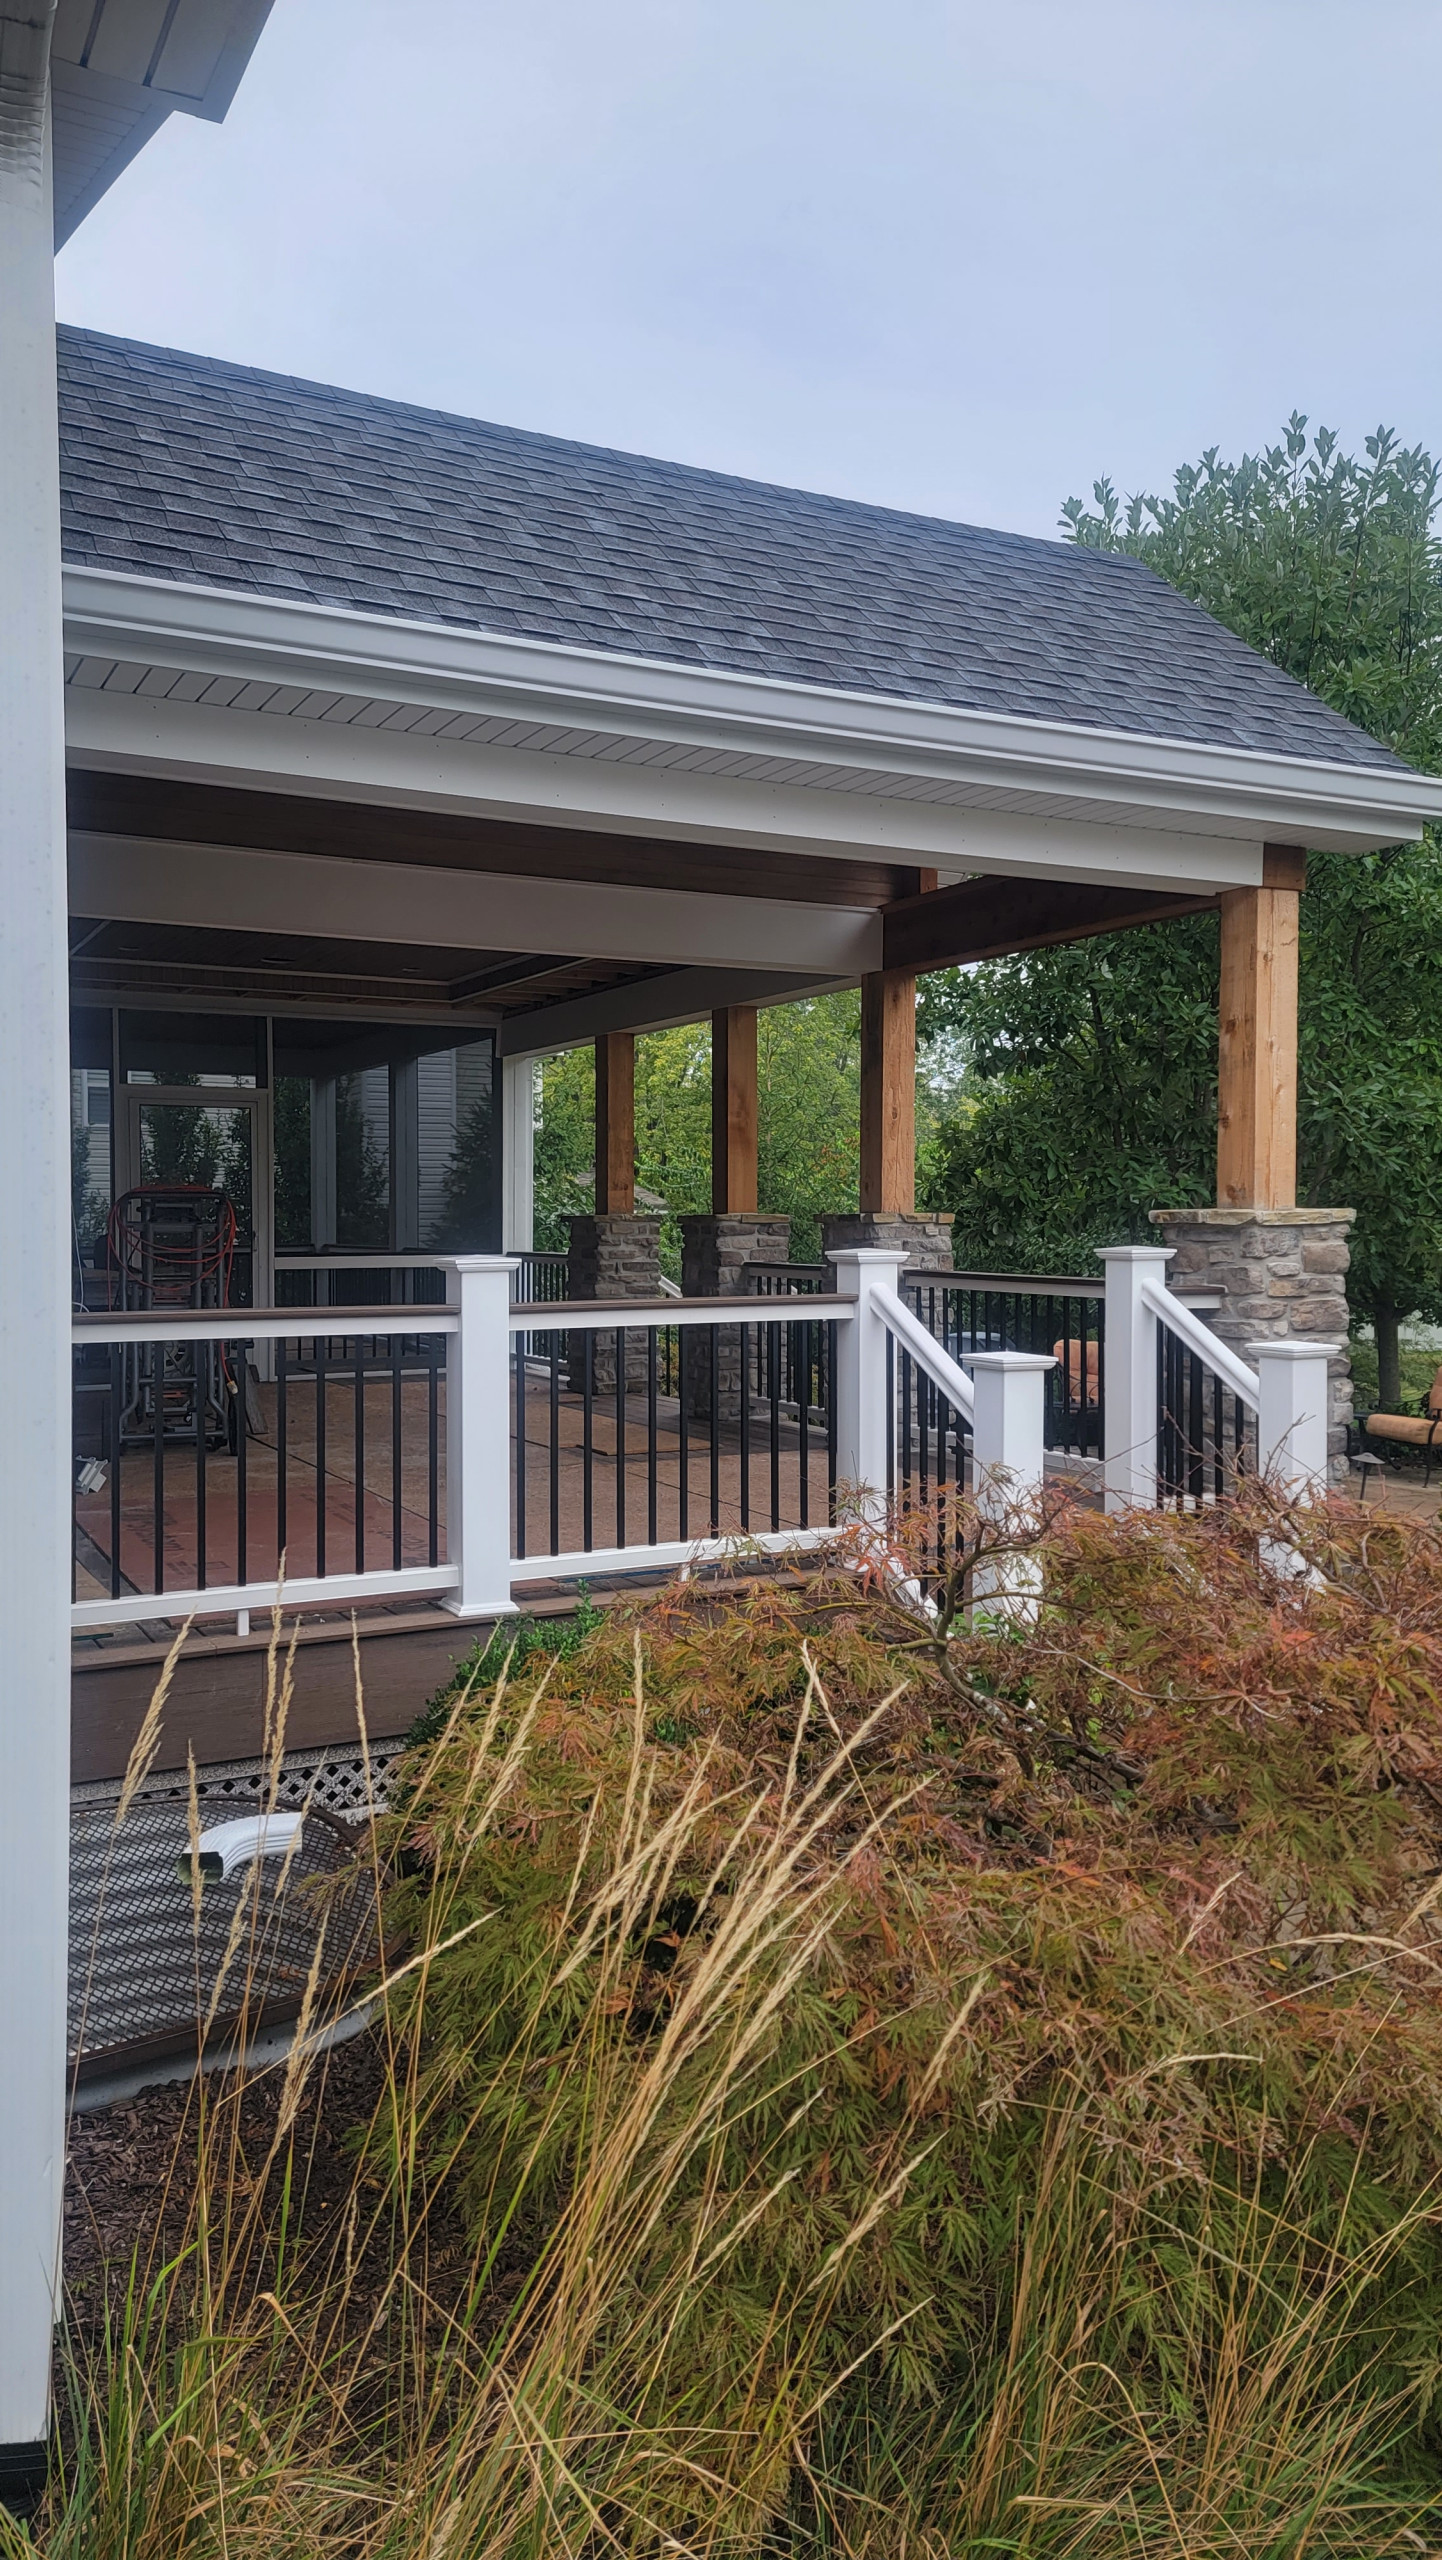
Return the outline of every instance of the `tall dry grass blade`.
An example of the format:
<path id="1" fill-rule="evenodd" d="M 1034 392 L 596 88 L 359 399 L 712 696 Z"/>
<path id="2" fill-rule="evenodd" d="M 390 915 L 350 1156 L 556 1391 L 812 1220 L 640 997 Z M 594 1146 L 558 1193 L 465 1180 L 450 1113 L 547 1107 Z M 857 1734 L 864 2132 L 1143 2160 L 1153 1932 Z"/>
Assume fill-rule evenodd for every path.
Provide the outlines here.
<path id="1" fill-rule="evenodd" d="M 128 1758 L 113 1825 L 117 1831 L 122 1827 L 136 1795 L 149 1776 L 159 1749 L 162 1736 L 163 1714 L 181 1651 L 194 1623 L 193 1616 L 186 1619 L 170 1645 Z"/>

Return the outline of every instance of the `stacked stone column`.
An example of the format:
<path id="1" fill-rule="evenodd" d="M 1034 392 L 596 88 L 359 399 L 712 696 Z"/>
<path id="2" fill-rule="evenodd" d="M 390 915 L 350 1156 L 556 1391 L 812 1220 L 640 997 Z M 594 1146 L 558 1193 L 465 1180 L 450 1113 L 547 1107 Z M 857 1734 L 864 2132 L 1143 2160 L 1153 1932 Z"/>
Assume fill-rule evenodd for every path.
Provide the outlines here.
<path id="1" fill-rule="evenodd" d="M 1223 1302 L 1204 1316 L 1209 1327 L 1244 1359 L 1248 1344 L 1261 1339 L 1299 1338 L 1347 1344 L 1349 1324 L 1346 1284 L 1354 1210 L 1235 1207 L 1152 1211 L 1151 1220 L 1174 1255 L 1167 1281 L 1176 1292 L 1219 1291 Z M 1350 1358 L 1345 1350 L 1329 1364 L 1328 1450 L 1330 1479 L 1339 1485 L 1347 1481 L 1347 1431 L 1353 1411 Z"/>
<path id="2" fill-rule="evenodd" d="M 952 1213 L 938 1212 L 860 1211 L 823 1217 L 823 1256 L 834 1250 L 875 1248 L 904 1254 L 908 1271 L 947 1271 L 953 1267 Z"/>
<path id="3" fill-rule="evenodd" d="M 746 1295 L 745 1267 L 754 1262 L 786 1263 L 789 1256 L 790 1217 L 749 1211 L 732 1211 L 682 1217 L 682 1289 L 685 1299 Z M 722 1422 L 739 1419 L 745 1387 L 742 1335 L 739 1326 L 722 1326 L 718 1332 L 716 1356 L 717 1411 Z M 706 1420 L 711 1410 L 712 1355 L 709 1334 L 704 1330 L 682 1331 L 682 1369 L 688 1414 Z"/>
<path id="4" fill-rule="evenodd" d="M 660 1217 L 633 1213 L 601 1213 L 571 1218 L 568 1260 L 568 1295 L 574 1300 L 611 1302 L 638 1301 L 654 1303 L 661 1296 Z M 614 1391 L 616 1383 L 617 1335 L 611 1331 L 593 1335 L 591 1380 L 598 1391 Z M 647 1371 L 645 1341 L 639 1331 L 626 1339 L 626 1388 L 645 1387 Z M 586 1336 L 573 1332 L 568 1341 L 569 1380 L 573 1390 L 582 1391 L 585 1376 Z"/>

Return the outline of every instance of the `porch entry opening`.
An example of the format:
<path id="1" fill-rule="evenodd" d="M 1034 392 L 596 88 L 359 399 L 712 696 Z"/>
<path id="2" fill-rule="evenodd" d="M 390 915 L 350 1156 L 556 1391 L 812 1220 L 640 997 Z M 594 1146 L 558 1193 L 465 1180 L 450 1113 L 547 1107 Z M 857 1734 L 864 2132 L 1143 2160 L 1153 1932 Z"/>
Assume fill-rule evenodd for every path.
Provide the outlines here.
<path id="1" fill-rule="evenodd" d="M 72 1016 L 73 1298 L 86 1322 L 117 1316 L 134 1336 L 77 1350 L 75 1599 L 132 1599 L 137 1590 L 233 1586 L 286 1562 L 287 1581 L 384 1570 L 429 1584 L 439 1571 L 444 1443 L 445 1274 L 432 1255 L 493 1249 L 499 1240 L 501 1168 L 493 1037 L 439 1024 L 86 1007 Z M 392 1332 L 384 1311 L 402 1305 L 436 1310 Z M 302 1321 L 315 1308 L 337 1311 L 320 1335 Z M 222 1321 L 229 1308 L 252 1314 L 243 1335 Z M 294 1310 L 292 1324 L 264 1318 L 265 1309 Z"/>

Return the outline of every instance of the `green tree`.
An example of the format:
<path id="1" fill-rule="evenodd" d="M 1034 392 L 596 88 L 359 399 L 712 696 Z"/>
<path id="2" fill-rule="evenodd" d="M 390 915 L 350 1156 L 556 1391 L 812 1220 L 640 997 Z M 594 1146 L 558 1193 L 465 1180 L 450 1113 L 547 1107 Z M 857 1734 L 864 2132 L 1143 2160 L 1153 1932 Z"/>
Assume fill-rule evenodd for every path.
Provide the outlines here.
<path id="1" fill-rule="evenodd" d="M 945 975 L 923 991 L 922 1030 L 965 1051 L 969 1100 L 944 1115 L 925 1159 L 928 1196 L 957 1210 L 957 1252 L 978 1263 L 1075 1262 L 1097 1244 L 1144 1234 L 1150 1206 L 1199 1204 L 1214 1194 L 1216 942 L 1212 920 L 1192 919 Z M 1442 771 L 1442 544 L 1438 537 L 1439 462 L 1380 429 L 1359 458 L 1341 453 L 1335 434 L 1294 415 L 1278 445 L 1230 464 L 1214 448 L 1176 473 L 1172 495 L 1120 502 L 1109 480 L 1095 483 L 1092 508 L 1068 499 L 1062 525 L 1078 544 L 1136 553 L 1264 654 L 1419 768 Z M 1302 908 L 1299 1181 L 1303 1201 L 1356 1207 L 1352 1300 L 1376 1328 L 1382 1401 L 1398 1400 L 1398 1321 L 1410 1314 L 1442 1315 L 1442 864 L 1433 841 L 1366 857 L 1312 855 Z"/>
<path id="2" fill-rule="evenodd" d="M 805 1261 L 820 1252 L 820 1216 L 857 1205 L 860 998 L 843 993 L 762 1010 L 758 1027 L 760 1203 L 763 1209 L 792 1216 L 792 1257 Z M 679 1272 L 679 1216 L 710 1207 L 710 1033 L 703 1023 L 643 1036 L 636 1045 L 637 1192 L 664 1204 L 663 1255 L 670 1269 Z M 548 1061 L 543 1070 L 542 1116 L 536 1151 L 537 1244 L 541 1250 L 565 1249 L 567 1216 L 590 1209 L 594 1183 L 594 1055 L 588 1046 Z"/>

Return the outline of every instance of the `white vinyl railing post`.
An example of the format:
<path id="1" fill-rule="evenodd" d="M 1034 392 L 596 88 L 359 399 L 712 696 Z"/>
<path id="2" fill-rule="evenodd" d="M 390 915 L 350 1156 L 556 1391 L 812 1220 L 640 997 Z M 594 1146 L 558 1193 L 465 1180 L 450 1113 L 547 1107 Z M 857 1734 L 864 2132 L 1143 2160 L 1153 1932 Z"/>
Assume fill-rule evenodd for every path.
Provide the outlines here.
<path id="1" fill-rule="evenodd" d="M 1054 1356 L 997 1351 L 969 1355 L 974 1391 L 973 1442 L 973 1494 L 979 1513 L 996 1523 L 1023 1529 L 1037 1516 L 1044 1485 L 1045 1454 L 1044 1435 L 1046 1373 L 1057 1365 Z M 972 1579 L 973 1604 L 989 1613 L 1029 1622 L 1038 1614 L 1043 1570 L 1039 1555 L 1025 1552 L 1000 1556 L 977 1567 Z"/>
<path id="2" fill-rule="evenodd" d="M 1104 1470 L 1105 1507 L 1109 1514 L 1137 1507 L 1154 1508 L 1157 1501 L 1157 1319 L 1145 1303 L 1144 1283 L 1164 1287 L 1171 1250 L 1144 1245 L 1100 1249 L 1099 1257 L 1105 1265 Z"/>
<path id="3" fill-rule="evenodd" d="M 446 1258 L 447 1302 L 459 1311 L 457 1330 L 448 1338 L 446 1389 L 447 1560 L 458 1568 L 459 1584 L 443 1603 L 452 1613 L 467 1619 L 511 1615 L 511 1492 L 512 1476 L 509 1305 L 515 1257 L 479 1255 Z"/>
<path id="4" fill-rule="evenodd" d="M 1308 1503 L 1326 1494 L 1328 1477 L 1329 1363 L 1344 1346 L 1293 1339 L 1249 1343 L 1246 1355 L 1255 1362 L 1259 1381 L 1257 1435 L 1259 1473 L 1287 1501 Z"/>
<path id="5" fill-rule="evenodd" d="M 889 1333 L 883 1318 L 871 1303 L 871 1290 L 878 1284 L 896 1292 L 906 1256 L 876 1248 L 851 1248 L 833 1251 L 827 1256 L 835 1267 L 837 1294 L 856 1299 L 856 1318 L 837 1327 L 836 1375 L 833 1385 L 836 1413 L 836 1470 L 838 1486 L 848 1488 L 862 1517 L 881 1518 L 886 1509 L 894 1440 L 894 1416 L 887 1383 Z"/>

